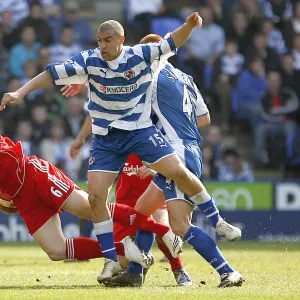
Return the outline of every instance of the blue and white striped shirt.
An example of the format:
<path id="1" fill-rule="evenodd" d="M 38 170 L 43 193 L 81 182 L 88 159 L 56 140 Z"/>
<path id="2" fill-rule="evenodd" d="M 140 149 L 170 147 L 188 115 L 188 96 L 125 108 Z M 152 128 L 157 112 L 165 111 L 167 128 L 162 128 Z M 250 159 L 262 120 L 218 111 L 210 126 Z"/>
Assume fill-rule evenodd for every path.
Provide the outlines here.
<path id="1" fill-rule="evenodd" d="M 151 89 L 148 89 L 151 83 L 153 75 L 157 68 L 157 64 L 153 64 L 154 61 L 159 61 L 163 55 L 174 52 L 176 47 L 172 38 L 168 37 L 159 43 L 155 43 L 139 45 L 132 47 L 123 47 L 122 52 L 118 58 L 112 61 L 106 61 L 102 59 L 99 47 L 92 50 L 83 51 L 64 63 L 60 64 L 52 64 L 47 67 L 56 85 L 77 84 L 85 84 L 88 89 L 88 96 L 89 100 L 88 109 L 93 121 L 92 126 L 92 133 L 100 135 L 106 135 L 110 127 L 118 128 L 124 130 L 132 130 L 146 128 L 152 125 L 150 117 L 151 109 Z"/>
<path id="2" fill-rule="evenodd" d="M 152 84 L 152 108 L 158 119 L 157 124 L 154 117 L 154 122 L 158 129 L 160 129 L 172 146 L 181 142 L 197 142 L 199 145 L 201 141 L 201 137 L 198 130 L 197 117 L 205 115 L 209 113 L 208 109 L 200 92 L 190 76 L 175 68 L 170 64 L 168 63 L 164 66 L 160 66 L 161 70 L 159 68 L 155 75 Z"/>

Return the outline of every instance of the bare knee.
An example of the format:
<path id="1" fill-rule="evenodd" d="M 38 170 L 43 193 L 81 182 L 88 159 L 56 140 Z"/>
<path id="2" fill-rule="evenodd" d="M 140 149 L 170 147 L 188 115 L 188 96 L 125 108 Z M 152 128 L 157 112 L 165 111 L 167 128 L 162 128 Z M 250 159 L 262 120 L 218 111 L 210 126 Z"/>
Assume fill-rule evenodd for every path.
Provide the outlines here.
<path id="1" fill-rule="evenodd" d="M 90 192 L 88 199 L 90 204 L 91 208 L 95 207 L 96 205 L 103 202 L 104 203 L 106 203 L 106 198 L 101 195 L 100 193 L 94 192 Z"/>
<path id="2" fill-rule="evenodd" d="M 170 219 L 170 224 L 171 228 L 174 233 L 182 238 L 185 236 L 191 226 L 191 223 L 186 220 L 184 221 L 171 221 Z"/>
<path id="3" fill-rule="evenodd" d="M 189 172 L 184 166 L 182 163 L 179 163 L 175 169 L 174 167 L 171 173 L 168 177 L 173 180 L 177 183 L 179 183 L 183 181 L 184 180 L 189 177 Z"/>

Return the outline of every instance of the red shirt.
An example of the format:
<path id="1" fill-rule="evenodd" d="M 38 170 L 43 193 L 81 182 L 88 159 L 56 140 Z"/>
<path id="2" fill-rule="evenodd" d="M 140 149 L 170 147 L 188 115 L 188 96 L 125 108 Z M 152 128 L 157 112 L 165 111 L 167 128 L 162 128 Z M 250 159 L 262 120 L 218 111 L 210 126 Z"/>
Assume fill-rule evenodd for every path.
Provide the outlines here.
<path id="1" fill-rule="evenodd" d="M 136 203 L 139 198 L 144 192 L 152 181 L 152 177 L 148 177 L 145 179 L 141 179 L 136 176 L 139 167 L 143 166 L 143 163 L 137 155 L 131 154 L 128 158 L 124 166 L 122 171 L 119 176 L 116 186 L 116 202 L 120 204 L 124 204 L 129 206 L 134 207 Z"/>
<path id="2" fill-rule="evenodd" d="M 281 99 L 279 94 L 275 94 L 277 95 L 273 95 L 272 98 L 272 106 L 276 108 L 279 107 L 281 107 L 282 106 Z"/>
<path id="3" fill-rule="evenodd" d="M 0 135 L 0 198 L 7 200 L 14 198 L 23 186 L 25 178 L 25 155 L 24 157 L 22 146 L 20 142 L 14 143 L 8 138 L 4 137 Z"/>

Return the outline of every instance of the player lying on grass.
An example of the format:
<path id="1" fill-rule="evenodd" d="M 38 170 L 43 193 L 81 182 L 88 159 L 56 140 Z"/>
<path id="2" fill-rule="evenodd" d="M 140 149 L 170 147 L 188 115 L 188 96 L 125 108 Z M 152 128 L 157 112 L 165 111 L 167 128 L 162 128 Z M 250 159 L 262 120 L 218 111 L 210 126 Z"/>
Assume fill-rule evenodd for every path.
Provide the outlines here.
<path id="1" fill-rule="evenodd" d="M 0 136 L 0 185 L 1 211 L 8 213 L 20 213 L 30 233 L 43 250 L 47 253 L 50 259 L 55 261 L 75 258 L 81 260 L 104 257 L 97 240 L 86 238 L 65 239 L 62 232 L 59 215 L 59 211 L 66 211 L 82 218 L 91 219 L 91 209 L 88 199 L 88 194 L 76 186 L 71 180 L 52 164 L 35 156 L 26 157 L 23 153 L 21 142 L 14 143 L 8 138 Z M 167 226 L 160 224 L 124 205 L 110 205 L 110 209 L 115 221 L 120 223 L 124 226 L 146 230 L 154 230 L 157 235 L 161 237 L 170 248 L 170 251 L 174 257 L 178 256 L 181 247 L 173 248 L 172 242 L 178 239 Z M 121 242 L 115 244 L 118 254 L 125 257 L 129 260 L 141 263 L 147 269 L 153 259 L 140 251 L 136 245 L 131 239 L 125 237 Z"/>

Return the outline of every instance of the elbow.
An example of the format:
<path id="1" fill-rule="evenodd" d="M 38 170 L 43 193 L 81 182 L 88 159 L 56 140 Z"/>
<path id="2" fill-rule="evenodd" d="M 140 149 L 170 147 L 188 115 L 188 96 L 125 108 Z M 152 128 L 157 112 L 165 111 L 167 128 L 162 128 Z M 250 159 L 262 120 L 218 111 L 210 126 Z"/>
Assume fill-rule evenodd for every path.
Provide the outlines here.
<path id="1" fill-rule="evenodd" d="M 198 123 L 198 128 L 205 127 L 211 124 L 210 114 L 208 112 L 206 115 L 198 117 L 197 119 Z"/>

